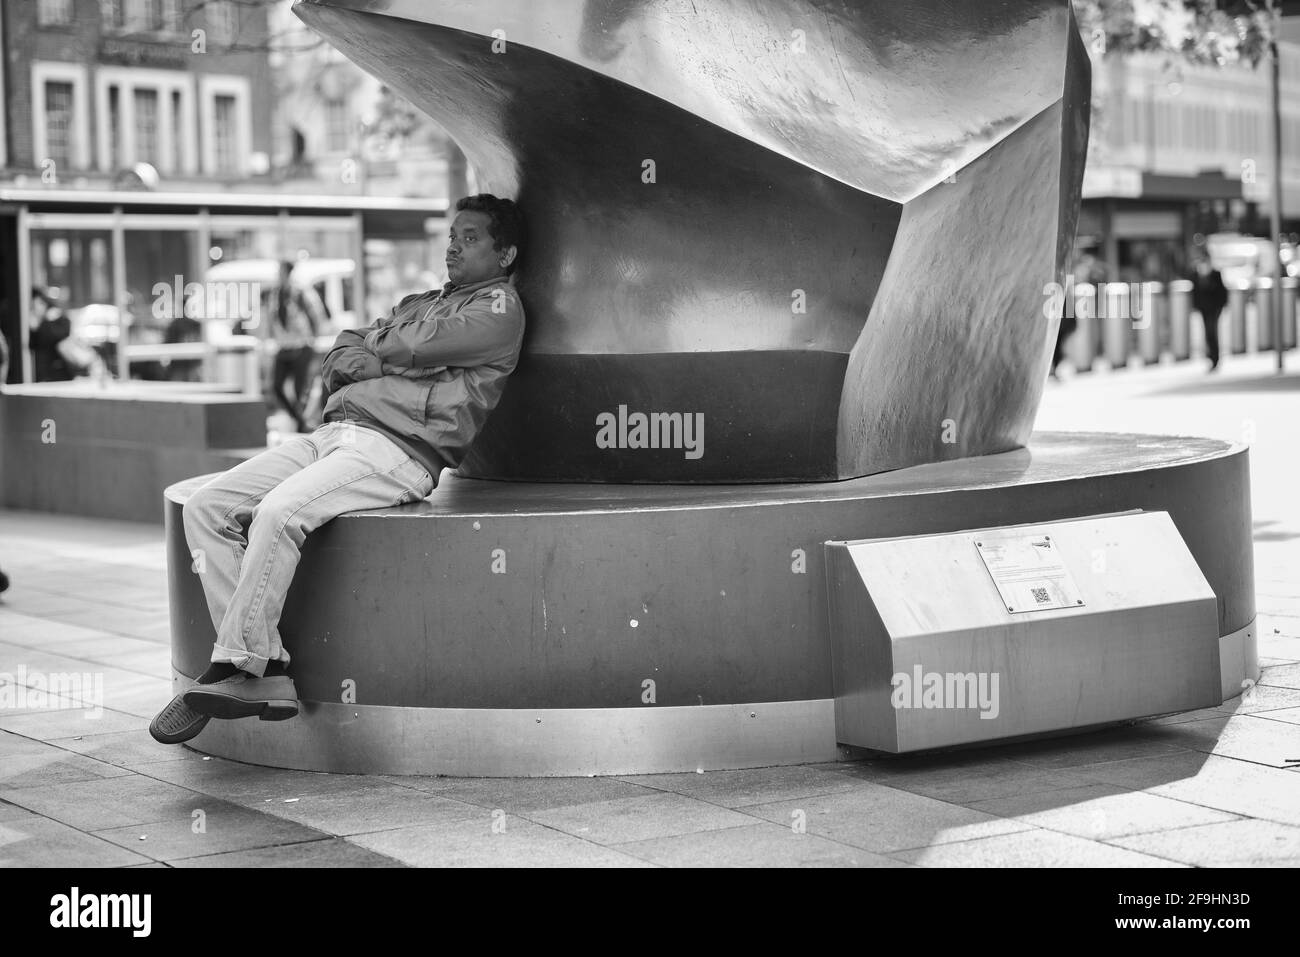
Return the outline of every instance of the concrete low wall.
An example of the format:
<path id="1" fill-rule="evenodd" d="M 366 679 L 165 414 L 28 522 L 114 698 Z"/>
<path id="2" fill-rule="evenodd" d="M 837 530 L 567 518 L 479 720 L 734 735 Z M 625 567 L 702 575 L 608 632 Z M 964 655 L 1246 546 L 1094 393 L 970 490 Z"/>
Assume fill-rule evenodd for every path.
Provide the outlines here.
<path id="1" fill-rule="evenodd" d="M 206 386 L 136 383 L 103 387 L 88 381 L 6 387 L 0 395 L 0 501 L 6 507 L 117 519 L 162 522 L 162 490 L 187 477 L 227 469 L 266 445 L 265 410 L 262 401 Z"/>

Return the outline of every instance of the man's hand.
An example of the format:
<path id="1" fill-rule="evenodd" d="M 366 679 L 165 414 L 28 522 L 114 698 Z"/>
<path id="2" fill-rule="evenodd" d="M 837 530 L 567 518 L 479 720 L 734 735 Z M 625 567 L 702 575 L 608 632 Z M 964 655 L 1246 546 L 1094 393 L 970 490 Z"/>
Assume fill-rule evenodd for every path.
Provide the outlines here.
<path id="1" fill-rule="evenodd" d="M 350 383 L 379 377 L 384 374 L 379 358 L 364 345 L 363 330 L 343 330 L 337 337 L 334 345 L 324 358 L 322 365 L 322 382 L 324 390 L 329 394 Z"/>
<path id="2" fill-rule="evenodd" d="M 407 367 L 381 360 L 381 371 L 383 376 L 394 375 L 417 379 L 433 376 L 445 370 L 447 366 L 419 367 Z"/>

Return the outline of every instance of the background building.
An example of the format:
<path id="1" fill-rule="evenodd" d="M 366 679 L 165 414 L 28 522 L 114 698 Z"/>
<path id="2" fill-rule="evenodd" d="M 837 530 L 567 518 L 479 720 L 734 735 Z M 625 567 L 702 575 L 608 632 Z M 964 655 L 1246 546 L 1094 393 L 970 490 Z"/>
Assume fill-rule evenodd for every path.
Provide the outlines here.
<path id="1" fill-rule="evenodd" d="M 1163 281 L 1185 273 L 1187 252 L 1214 233 L 1239 233 L 1267 238 L 1270 233 L 1268 199 L 1271 187 L 1269 74 L 1266 61 L 1256 70 L 1247 65 L 1196 66 L 1176 57 L 1151 53 L 1104 57 L 1093 47 L 1094 119 L 1076 248 L 1103 261 L 1108 279 Z M 1283 135 L 1283 232 L 1300 231 L 1300 41 L 1300 26 L 1286 20 L 1280 50 Z"/>
<path id="2" fill-rule="evenodd" d="M 439 277 L 447 178 L 445 154 L 426 133 L 424 155 L 404 138 L 387 136 L 385 149 L 406 145 L 414 157 L 405 165 L 378 162 L 366 149 L 366 116 L 383 116 L 378 86 L 315 39 L 299 56 L 285 30 L 298 28 L 288 0 L 33 0 L 0 6 L 0 328 L 11 348 L 10 382 L 31 379 L 27 314 L 30 287 L 53 290 L 91 338 L 124 342 L 142 357 L 137 369 L 128 355 L 120 371 L 147 375 L 147 350 L 174 336 L 184 303 L 159 307 L 158 284 L 203 282 L 213 265 L 266 259 L 329 260 L 341 274 L 332 304 L 340 320 L 367 321 L 403 293 L 426 288 Z"/>

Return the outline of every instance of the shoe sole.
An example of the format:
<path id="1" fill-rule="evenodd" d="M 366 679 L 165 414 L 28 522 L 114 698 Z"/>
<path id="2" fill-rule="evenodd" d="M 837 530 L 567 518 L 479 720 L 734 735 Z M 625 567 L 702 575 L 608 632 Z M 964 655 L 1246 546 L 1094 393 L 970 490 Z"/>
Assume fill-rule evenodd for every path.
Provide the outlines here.
<path id="1" fill-rule="evenodd" d="M 185 708 L 182 696 L 178 696 L 154 718 L 149 727 L 149 732 L 154 739 L 160 743 L 171 745 L 183 743 L 197 736 L 208 724 L 210 716 L 196 712 L 192 709 L 187 709 L 193 714 L 184 725 L 180 725 L 176 712 L 178 703 Z M 175 730 L 163 730 L 162 724 L 168 725 Z"/>
<path id="2" fill-rule="evenodd" d="M 283 699 L 250 701 L 236 696 L 198 689 L 192 689 L 184 694 L 185 704 L 196 712 L 214 718 L 229 720 L 255 716 L 263 720 L 274 721 L 285 720 L 295 717 L 299 710 L 297 701 Z"/>

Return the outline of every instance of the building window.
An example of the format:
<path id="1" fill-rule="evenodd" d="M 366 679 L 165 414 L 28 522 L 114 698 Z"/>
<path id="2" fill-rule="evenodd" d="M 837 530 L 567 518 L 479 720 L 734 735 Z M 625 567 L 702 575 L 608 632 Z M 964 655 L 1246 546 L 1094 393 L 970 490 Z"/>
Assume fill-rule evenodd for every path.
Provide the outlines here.
<path id="1" fill-rule="evenodd" d="M 194 108 L 194 79 L 183 71 L 125 67 L 101 66 L 95 76 L 95 94 L 98 150 L 97 163 L 101 170 L 115 171 L 136 162 L 149 162 L 163 174 L 196 172 L 199 139 Z"/>
<path id="2" fill-rule="evenodd" d="M 172 157 L 172 170 L 183 171 L 186 167 L 183 138 L 190 134 L 185 125 L 182 97 L 179 90 L 173 90 L 170 97 L 171 103 Z"/>
<path id="3" fill-rule="evenodd" d="M 73 85 L 66 82 L 46 82 L 44 99 L 45 119 L 45 156 L 38 160 L 50 159 L 54 161 L 57 170 L 69 168 L 72 164 L 73 150 Z"/>
<path id="4" fill-rule="evenodd" d="M 113 170 L 120 169 L 124 164 L 123 145 L 121 121 L 120 89 L 117 85 L 113 85 L 108 88 L 108 109 L 109 125 L 108 136 L 109 168 Z"/>
<path id="5" fill-rule="evenodd" d="M 48 159 L 53 159 L 61 168 L 57 171 L 60 176 L 67 168 L 84 169 L 90 165 L 90 142 L 89 122 L 91 114 L 87 99 L 86 68 L 78 63 L 36 60 L 32 62 L 30 86 L 31 93 L 30 114 L 32 133 L 31 147 L 33 163 L 38 167 Z"/>
<path id="6" fill-rule="evenodd" d="M 104 28 L 114 31 L 145 32 L 180 32 L 183 28 L 183 19 L 180 0 L 100 0 L 101 16 Z"/>
<path id="7" fill-rule="evenodd" d="M 342 98 L 332 98 L 327 100 L 325 104 L 326 120 L 326 151 L 335 153 L 347 151 L 350 147 L 350 128 L 349 115 L 346 100 Z"/>
<path id="8" fill-rule="evenodd" d="M 125 8 L 125 21 L 124 25 L 127 30 L 135 32 L 151 30 L 153 26 L 154 0 L 123 0 Z"/>
<path id="9" fill-rule="evenodd" d="M 218 95 L 214 97 L 214 117 L 213 142 L 215 166 L 218 173 L 231 174 L 238 172 L 238 165 L 236 161 L 236 104 L 234 96 Z"/>
<path id="10" fill-rule="evenodd" d="M 181 8 L 181 0 L 159 0 L 159 29 L 166 32 L 173 33 L 183 32 L 184 25 L 183 20 L 183 12 Z"/>
<path id="11" fill-rule="evenodd" d="M 238 11 L 236 6 L 228 0 L 213 0 L 206 9 L 208 26 L 209 40 L 218 44 L 230 44 L 234 42 L 238 34 Z"/>
<path id="12" fill-rule="evenodd" d="M 158 90 L 137 88 L 133 92 L 133 99 L 135 134 L 135 151 L 137 160 L 158 166 L 160 161 L 159 140 Z"/>
<path id="13" fill-rule="evenodd" d="M 72 24 L 73 6 L 73 0 L 38 0 L 37 10 L 39 26 L 63 26 Z"/>

